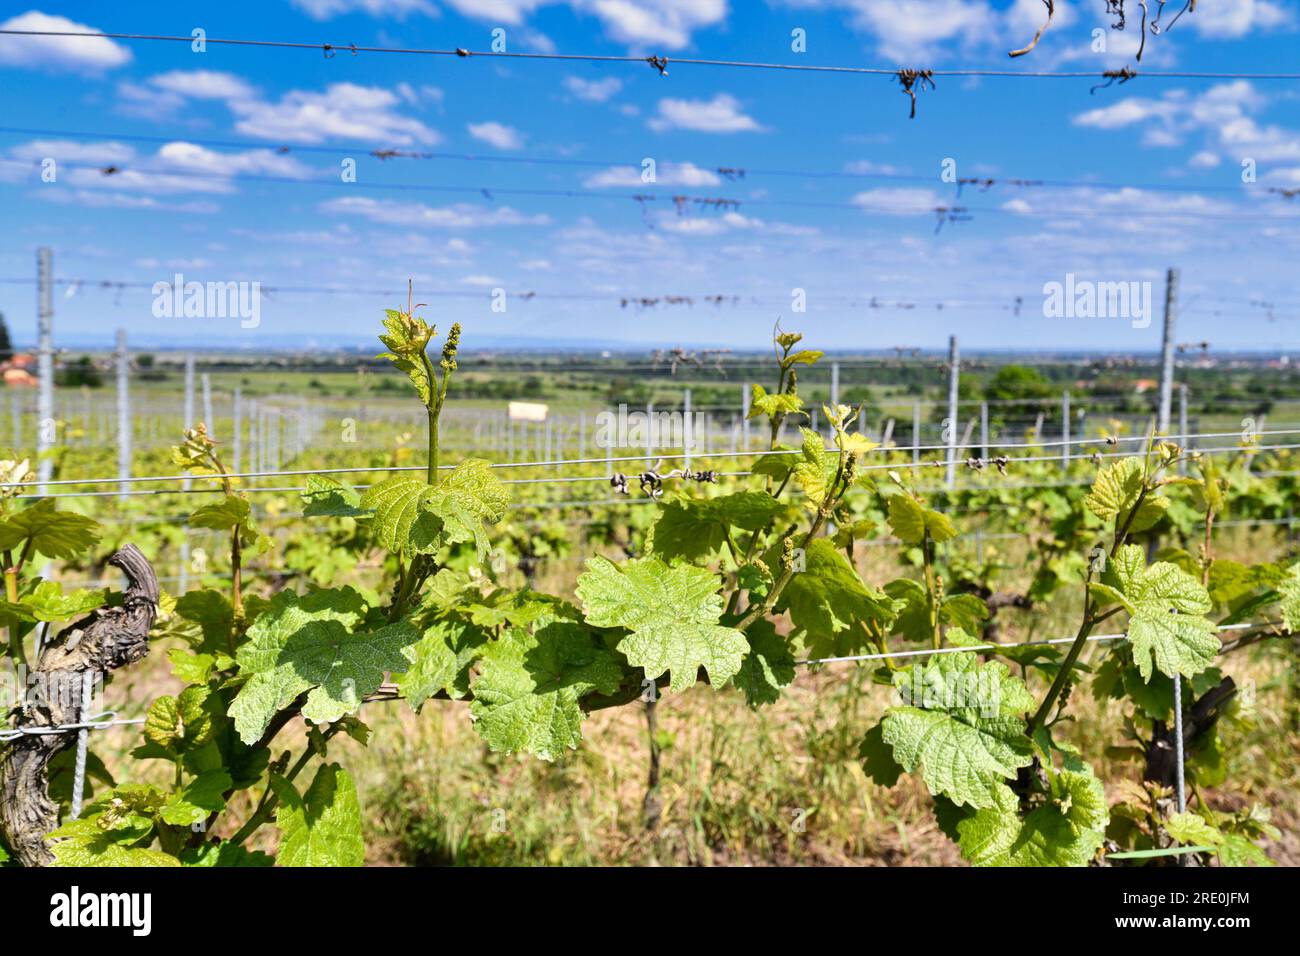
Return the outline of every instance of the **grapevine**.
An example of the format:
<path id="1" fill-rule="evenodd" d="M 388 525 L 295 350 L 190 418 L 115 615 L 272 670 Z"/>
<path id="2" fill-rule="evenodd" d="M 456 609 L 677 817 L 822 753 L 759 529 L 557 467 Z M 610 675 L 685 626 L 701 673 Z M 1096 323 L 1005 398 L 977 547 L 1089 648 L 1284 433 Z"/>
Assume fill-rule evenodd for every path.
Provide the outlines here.
<path id="1" fill-rule="evenodd" d="M 284 549 L 285 577 L 249 579 L 248 567 L 275 547 L 206 425 L 187 430 L 171 459 L 214 493 L 184 520 L 221 536 L 229 579 L 173 597 L 157 590 L 70 590 L 33 572 L 36 555 L 77 566 L 111 541 L 108 529 L 51 499 L 18 500 L 31 466 L 16 455 L 2 464 L 7 491 L 0 504 L 6 658 L 17 668 L 72 649 L 119 610 L 148 609 L 143 631 L 114 667 L 162 653 L 181 690 L 151 700 L 133 759 L 136 780 L 102 787 L 74 819 L 44 776 L 39 797 L 51 803 L 51 829 L 31 840 L 8 813 L 0 815 L 6 856 L 28 865 L 361 865 L 366 859 L 360 792 L 340 742 L 369 743 L 366 705 L 461 709 L 490 751 L 555 763 L 582 745 L 592 713 L 691 692 L 733 696 L 755 709 L 776 703 L 806 668 L 824 659 L 855 659 L 892 702 L 860 739 L 857 758 L 868 780 L 887 788 L 912 775 L 928 792 L 936 823 L 974 865 L 1118 865 L 1129 854 L 1173 849 L 1204 863 L 1266 862 L 1261 842 L 1276 832 L 1260 804 L 1229 814 L 1208 804 L 1203 791 L 1222 782 L 1220 726 L 1238 693 L 1222 659 L 1293 635 L 1300 618 L 1300 563 L 1241 564 L 1215 557 L 1215 522 L 1234 503 L 1249 509 L 1248 445 L 1225 462 L 1151 434 L 1136 454 L 1099 461 L 1089 486 L 1041 495 L 1028 505 L 1052 530 L 1037 546 L 1026 593 L 999 592 L 997 564 L 964 558 L 950 546 L 962 531 L 948 510 L 1011 508 L 1020 498 L 999 486 L 1008 459 L 977 489 L 945 496 L 926 490 L 924 471 L 868 466 L 879 447 L 860 431 L 861 406 L 822 405 L 829 438 L 811 428 L 798 372 L 823 360 L 797 333 L 775 330 L 773 387 L 754 385 L 749 409 L 768 446 L 735 485 L 709 470 L 640 474 L 648 517 L 624 538 L 599 539 L 569 596 L 534 589 L 538 554 L 565 546 L 562 533 L 525 534 L 510 516 L 511 492 L 489 460 L 467 457 L 449 466 L 440 450 L 440 419 L 453 398 L 461 329 L 456 324 L 440 339 L 413 299 L 384 318 L 383 356 L 407 377 L 428 423 L 422 473 L 398 471 L 361 489 L 322 473 L 305 479 L 300 510 L 322 530 Z M 1132 773 L 1108 788 L 1073 739 L 1076 703 L 1084 693 L 1122 707 Z M 1077 628 L 1069 644 L 999 643 L 999 618 L 1065 599 L 1078 603 Z M 1171 718 L 1176 705 L 1183 715 L 1192 803 L 1176 808 Z M 896 542 L 895 575 L 863 545 L 886 528 Z M 14 781 L 21 745 L 7 744 L 0 780 Z M 1085 665 L 1103 624 L 1122 633 Z M 524 573 L 523 586 L 510 586 L 510 556 Z M 11 726 L 31 729 L 31 714 L 14 713 Z M 616 490 L 636 494 L 627 476 L 614 476 Z"/>

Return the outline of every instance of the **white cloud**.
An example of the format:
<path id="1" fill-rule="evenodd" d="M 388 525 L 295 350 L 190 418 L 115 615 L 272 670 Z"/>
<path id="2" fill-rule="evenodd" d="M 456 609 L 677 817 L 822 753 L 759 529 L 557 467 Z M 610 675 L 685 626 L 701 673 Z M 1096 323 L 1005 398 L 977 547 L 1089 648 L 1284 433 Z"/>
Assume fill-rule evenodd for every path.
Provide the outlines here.
<path id="1" fill-rule="evenodd" d="M 590 102 L 605 102 L 618 93 L 622 86 L 622 82 L 617 77 L 608 77 L 598 80 L 589 80 L 574 76 L 566 76 L 563 81 L 564 88 L 578 98 Z"/>
<path id="2" fill-rule="evenodd" d="M 1216 0 L 1199 5 L 1194 13 L 1187 14 L 1182 21 L 1204 36 L 1221 39 L 1242 37 L 1249 33 L 1260 33 L 1274 28 L 1290 26 L 1294 21 L 1291 11 L 1280 5 L 1266 0 Z"/>
<path id="3" fill-rule="evenodd" d="M 84 143 L 68 140 L 36 140 L 11 148 L 10 153 L 13 158 L 37 163 L 46 158 L 53 158 L 56 162 L 81 163 L 90 163 L 108 165 L 120 165 L 132 160 L 136 154 L 132 146 L 110 141 Z"/>
<path id="4" fill-rule="evenodd" d="M 984 0 L 794 0 L 794 6 L 842 9 L 850 13 L 852 27 L 876 37 L 877 53 L 891 61 L 912 63 L 935 58 L 946 43 L 969 48 L 1004 41 L 1008 31 L 999 29 L 998 16 Z M 1020 11 L 1018 6 L 1012 9 L 1010 19 L 1012 23 L 1028 22 L 1027 14 Z M 1013 44 L 1018 46 L 1030 38 L 1036 24 L 1022 40 Z"/>
<path id="5" fill-rule="evenodd" d="M 37 140 L 14 147 L 9 153 L 13 158 L 33 163 L 50 157 L 56 161 L 59 180 L 85 190 L 100 190 L 165 195 L 189 192 L 223 194 L 235 192 L 231 178 L 245 173 L 305 178 L 310 171 L 295 159 L 264 149 L 219 153 L 192 143 L 177 141 L 165 144 L 152 156 L 140 158 L 132 147 L 115 142 L 83 143 L 69 140 Z M 109 167 L 117 167 L 110 174 L 103 171 Z"/>
<path id="6" fill-rule="evenodd" d="M 609 37 L 618 42 L 640 47 L 648 45 L 666 49 L 679 49 L 690 44 L 693 31 L 723 23 L 727 13 L 727 0 L 563 0 L 576 13 L 593 16 L 600 21 Z M 447 4 L 463 15 L 496 24 L 521 26 L 531 14 L 544 7 L 560 5 L 561 0 L 447 0 Z M 314 3 L 344 2 L 342 0 L 307 0 Z"/>
<path id="7" fill-rule="evenodd" d="M 860 175 L 874 174 L 889 175 L 897 175 L 902 171 L 893 165 L 866 160 L 858 160 L 846 164 L 844 168 L 845 172 Z"/>
<path id="8" fill-rule="evenodd" d="M 521 149 L 524 143 L 524 137 L 517 129 L 494 121 L 468 124 L 467 129 L 471 136 L 500 150 L 516 150 Z"/>
<path id="9" fill-rule="evenodd" d="M 764 224 L 762 220 L 746 216 L 734 211 L 728 211 L 716 216 L 706 215 L 679 216 L 669 213 L 663 213 L 658 219 L 657 226 L 667 232 L 695 236 L 713 236 L 736 230 L 757 230 L 763 228 Z"/>
<path id="10" fill-rule="evenodd" d="M 307 178 L 310 173 L 307 167 L 292 157 L 283 155 L 269 149 L 255 149 L 234 153 L 217 152 L 192 143 L 178 141 L 165 144 L 157 153 L 157 160 L 169 166 L 216 176 L 228 176 L 246 174 L 271 175 L 280 177 Z"/>
<path id="11" fill-rule="evenodd" d="M 642 168 L 638 166 L 614 166 L 595 174 L 584 180 L 584 186 L 591 188 L 665 186 L 711 186 L 720 184 L 721 179 L 715 172 L 687 163 L 663 164 L 657 167 L 655 183 L 646 183 L 642 178 Z"/>
<path id="12" fill-rule="evenodd" d="M 118 84 L 119 109 L 125 113 L 151 119 L 175 114 L 190 100 L 253 100 L 257 96 L 252 86 L 234 74 L 207 70 L 186 71 L 178 70 L 154 76 L 145 82 L 123 81 Z"/>
<path id="13" fill-rule="evenodd" d="M 601 20 L 611 38 L 620 42 L 636 45 L 650 44 L 670 49 L 679 49 L 688 45 L 694 30 L 719 24 L 725 19 L 727 12 L 726 0 L 588 0 L 577 5 L 581 9 L 591 12 Z"/>
<path id="14" fill-rule="evenodd" d="M 235 129 L 247 135 L 303 143 L 316 143 L 335 137 L 387 144 L 404 145 L 414 142 L 429 144 L 439 141 L 437 134 L 419 120 L 403 116 L 393 110 L 399 97 L 389 90 L 344 82 L 329 85 L 324 92 L 290 91 L 276 103 L 253 100 L 233 100 L 227 105 L 239 118 Z"/>
<path id="15" fill-rule="evenodd" d="M 1202 150 L 1193 155 L 1188 164 L 1196 168 L 1209 169 L 1217 167 L 1221 162 L 1220 158 L 1213 152 L 1206 150 Z"/>
<path id="16" fill-rule="evenodd" d="M 1256 88 L 1244 79 L 1216 84 L 1195 98 L 1182 90 L 1171 91 L 1160 100 L 1130 98 L 1100 109 L 1088 111 L 1074 118 L 1075 124 L 1103 129 L 1115 129 L 1145 122 L 1142 141 L 1149 146 L 1176 146 L 1190 135 L 1199 133 L 1209 140 L 1208 147 L 1233 164 L 1247 158 L 1262 162 L 1300 162 L 1300 133 L 1274 125 L 1261 125 L 1250 113 L 1263 107 L 1265 100 Z"/>
<path id="17" fill-rule="evenodd" d="M 437 15 L 436 8 L 426 0 L 291 0 L 292 5 L 302 10 L 314 19 L 323 20 L 354 12 L 364 13 L 377 17 L 394 17 L 400 19 L 412 13 L 419 13 L 431 16 Z"/>
<path id="18" fill-rule="evenodd" d="M 148 82 L 155 88 L 187 98 L 220 100 L 237 99 L 252 99 L 255 94 L 253 88 L 242 79 L 231 73 L 207 70 L 175 70 L 152 77 Z"/>
<path id="19" fill-rule="evenodd" d="M 899 187 L 897 188 L 877 188 L 861 192 L 852 197 L 851 202 L 867 212 L 894 215 L 905 215 L 922 213 L 943 205 L 949 205 L 932 190 L 918 187 Z"/>
<path id="20" fill-rule="evenodd" d="M 759 131 L 765 129 L 756 120 L 744 113 L 738 100 L 729 94 L 719 93 L 710 100 L 689 100 L 669 98 L 661 99 L 658 104 L 658 115 L 649 121 L 650 128 L 660 131 L 676 128 L 703 132 L 728 133 Z"/>
<path id="21" fill-rule="evenodd" d="M 358 215 L 371 221 L 392 225 L 419 226 L 438 228 L 471 228 L 493 226 L 528 225 L 545 225 L 551 221 L 545 214 L 530 216 L 504 206 L 485 206 L 468 203 L 460 203 L 443 207 L 432 207 L 425 204 L 372 199 L 368 197 L 345 197 L 324 202 L 319 206 L 323 212 L 345 215 Z"/>
<path id="22" fill-rule="evenodd" d="M 163 202 L 149 196 L 135 195 L 91 189 L 56 190 L 39 190 L 38 195 L 43 199 L 65 205 L 78 205 L 95 208 L 141 209 L 173 213 L 210 215 L 219 211 L 220 207 L 210 200 L 195 200 L 184 202 L 167 201 Z"/>
<path id="23" fill-rule="evenodd" d="M 484 274 L 471 274 L 462 277 L 459 281 L 461 285 L 465 285 L 479 287 L 496 287 L 502 284 L 500 280 L 495 277 Z"/>
<path id="24" fill-rule="evenodd" d="M 551 40 L 536 31 L 524 28 L 530 15 L 546 7 L 567 6 L 577 14 L 594 17 L 601 23 L 607 36 L 615 41 L 636 46 L 652 45 L 657 48 L 678 49 L 689 45 L 693 31 L 723 23 L 727 14 L 727 0 L 447 0 L 447 5 L 463 15 L 490 24 L 519 28 L 509 41 L 513 45 L 520 44 L 541 50 L 552 49 Z M 415 13 L 434 16 L 437 12 L 430 0 L 290 0 L 294 5 L 315 19 L 324 20 L 350 13 L 365 13 L 375 17 L 403 17 Z"/>
<path id="25" fill-rule="evenodd" d="M 1093 109 L 1073 117 L 1074 125 L 1104 129 L 1115 129 L 1141 122 L 1159 115 L 1168 108 L 1168 103 L 1135 97 L 1130 97 L 1107 106 Z"/>
<path id="26" fill-rule="evenodd" d="M 426 84 L 416 87 L 404 81 L 398 83 L 395 89 L 400 96 L 411 105 L 418 106 L 426 102 L 431 102 L 437 105 L 441 105 L 446 97 L 442 88 Z"/>
<path id="27" fill-rule="evenodd" d="M 128 49 L 112 41 L 101 37 L 86 38 L 46 36 L 0 36 L 0 66 L 39 67 L 96 72 L 120 66 L 132 59 Z M 8 19 L 0 25 L 1 29 L 86 33 L 103 32 L 98 28 L 82 24 L 60 16 L 47 15 L 38 11 L 31 11 Z"/>

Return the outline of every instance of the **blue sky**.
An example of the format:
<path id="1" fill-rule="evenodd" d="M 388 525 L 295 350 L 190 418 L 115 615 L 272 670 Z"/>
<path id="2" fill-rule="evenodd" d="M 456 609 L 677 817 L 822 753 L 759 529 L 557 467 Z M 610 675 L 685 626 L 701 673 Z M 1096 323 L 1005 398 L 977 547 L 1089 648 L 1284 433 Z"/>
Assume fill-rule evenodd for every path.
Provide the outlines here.
<path id="1" fill-rule="evenodd" d="M 939 347 L 954 333 L 966 348 L 1156 348 L 1160 323 L 1043 316 L 1044 282 L 1152 282 L 1158 307 L 1166 265 L 1181 267 L 1184 306 L 1178 338 L 1228 349 L 1293 349 L 1300 316 L 1300 199 L 1279 192 L 1300 186 L 1300 82 L 1142 78 L 1091 93 L 1092 79 L 944 78 L 919 94 L 916 119 L 893 78 L 673 65 L 673 56 L 886 67 L 1101 71 L 1134 63 L 1140 13 L 1131 0 L 1128 29 L 1114 32 L 1103 0 L 1057 0 L 1054 22 L 1032 54 L 1009 60 L 1042 23 L 1042 0 L 568 0 L 229 0 L 219 3 L 4 3 L 0 28 L 147 33 L 373 45 L 487 50 L 500 27 L 509 51 L 668 56 L 667 77 L 647 65 L 340 53 L 141 42 L 0 36 L 0 126 L 50 132 L 0 132 L 0 279 L 0 306 L 19 342 L 35 334 L 35 247 L 50 245 L 61 285 L 54 300 L 60 345 L 106 345 L 121 326 L 135 343 L 253 349 L 365 344 L 409 276 L 435 322 L 462 321 L 468 346 L 507 343 L 763 346 L 777 317 L 825 348 Z M 1294 0 L 1202 0 L 1171 29 L 1148 38 L 1140 69 L 1232 73 L 1300 70 L 1300 10 Z M 264 296 L 256 329 L 231 318 L 156 318 L 149 285 L 178 273 L 196 282 L 257 282 L 284 290 Z M 945 159 L 960 177 L 994 178 L 989 188 L 942 181 Z M 435 154 L 433 159 L 371 157 L 376 148 Z M 938 224 L 937 208 L 957 205 L 968 218 Z M 728 201 L 674 208 L 671 195 Z M 361 290 L 349 296 L 287 291 L 305 287 Z M 637 297 L 660 298 L 653 309 L 620 304 Z M 642 182 L 643 160 L 654 159 L 656 182 Z M 356 160 L 356 182 L 341 179 L 345 159 Z M 41 162 L 53 158 L 56 180 L 42 181 Z M 793 30 L 804 30 L 806 51 L 792 50 Z M 1254 165 L 1256 183 L 1242 183 L 1243 161 Z M 492 310 L 496 289 L 505 290 L 505 311 Z M 89 280 L 133 283 L 104 290 Z"/>

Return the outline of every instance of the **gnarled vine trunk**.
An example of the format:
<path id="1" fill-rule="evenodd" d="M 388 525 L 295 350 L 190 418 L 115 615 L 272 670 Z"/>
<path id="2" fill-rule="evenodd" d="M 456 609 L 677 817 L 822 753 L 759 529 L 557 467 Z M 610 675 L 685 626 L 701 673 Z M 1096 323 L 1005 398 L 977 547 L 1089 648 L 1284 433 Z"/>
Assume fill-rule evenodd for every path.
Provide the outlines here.
<path id="1" fill-rule="evenodd" d="M 83 674 L 105 676 L 112 670 L 144 658 L 148 651 L 148 636 L 156 617 L 159 594 L 157 579 L 151 564 L 135 545 L 127 545 L 110 556 L 108 563 L 123 570 L 129 583 L 121 606 L 98 609 L 64 630 L 57 641 L 43 649 L 28 684 L 26 705 L 18 718 L 18 728 L 48 727 L 82 723 L 93 714 L 82 713 Z M 58 825 L 58 808 L 48 795 L 48 763 L 76 740 L 76 733 L 22 735 L 10 743 L 0 758 L 0 830 L 18 860 L 25 866 L 48 866 L 54 859 L 44 837 Z"/>

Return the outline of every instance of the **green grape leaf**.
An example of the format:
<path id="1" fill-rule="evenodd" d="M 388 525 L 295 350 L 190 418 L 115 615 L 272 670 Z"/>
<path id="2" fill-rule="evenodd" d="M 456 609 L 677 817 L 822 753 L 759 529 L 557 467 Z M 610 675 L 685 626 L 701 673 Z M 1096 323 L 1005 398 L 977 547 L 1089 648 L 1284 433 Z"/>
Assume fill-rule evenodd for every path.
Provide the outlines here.
<path id="1" fill-rule="evenodd" d="M 187 827 L 203 823 L 210 814 L 218 812 L 226 806 L 225 792 L 231 789 L 232 779 L 229 773 L 224 770 L 214 770 L 200 774 L 188 783 L 180 793 L 172 795 L 159 811 L 160 818 L 168 824 Z"/>
<path id="2" fill-rule="evenodd" d="M 977 595 L 969 593 L 947 595 L 940 603 L 939 612 L 940 621 L 957 629 L 968 632 L 978 632 L 990 616 L 988 606 L 984 600 Z"/>
<path id="3" fill-rule="evenodd" d="M 735 684 L 743 693 L 750 706 L 775 703 L 779 699 L 782 689 L 793 681 L 795 676 L 795 660 L 785 639 L 777 633 L 773 623 L 765 619 L 759 619 L 745 631 L 750 647 L 735 678 Z"/>
<path id="4" fill-rule="evenodd" d="M 206 684 L 217 665 L 217 657 L 212 654 L 201 653 L 197 654 L 180 647 L 169 649 L 167 656 L 173 675 L 183 682 L 191 684 Z"/>
<path id="5" fill-rule="evenodd" d="M 453 699 L 460 699 L 469 692 L 469 668 L 480 655 L 489 635 L 481 628 L 456 617 L 433 622 L 413 648 L 415 663 L 404 673 L 395 679 L 411 709 L 418 711 L 426 700 L 444 690 Z"/>
<path id="6" fill-rule="evenodd" d="M 178 700 L 171 696 L 163 696 L 154 700 L 147 711 L 143 731 L 146 740 L 164 749 L 171 750 L 180 738 L 181 731 Z"/>
<path id="7" fill-rule="evenodd" d="M 47 836 L 56 866 L 137 867 L 179 866 L 179 861 L 168 854 L 146 848 L 154 832 L 154 818 L 167 799 L 167 794 L 148 784 L 127 784 L 104 792 L 84 806 L 82 816 L 66 822 Z"/>
<path id="8" fill-rule="evenodd" d="M 751 464 L 751 474 L 770 477 L 778 481 L 784 481 L 790 474 L 796 461 L 794 457 L 787 453 L 794 450 L 782 444 L 775 452 L 764 454 Z"/>
<path id="9" fill-rule="evenodd" d="M 695 561 L 713 553 L 725 545 L 727 529 L 734 527 L 757 532 L 785 508 L 778 500 L 763 492 L 744 491 L 711 499 L 681 499 L 667 503 L 660 513 L 653 529 L 653 551 L 667 561 L 679 558 Z"/>
<path id="10" fill-rule="evenodd" d="M 1144 482 L 1144 466 L 1141 459 L 1129 456 L 1100 469 L 1084 504 L 1093 514 L 1105 521 L 1114 521 L 1117 527 L 1122 527 L 1138 501 Z M 1147 530 L 1160 520 L 1168 506 L 1168 499 L 1148 494 L 1128 528 L 1130 534 Z"/>
<path id="11" fill-rule="evenodd" d="M 377 543 L 391 552 L 430 553 L 436 551 L 439 545 L 438 533 L 441 529 L 441 522 L 436 516 L 424 509 L 423 504 L 433 487 L 421 479 L 407 475 L 395 475 L 369 487 L 361 497 L 361 508 L 373 512 L 372 533 Z"/>
<path id="12" fill-rule="evenodd" d="M 386 333 L 379 336 L 380 341 L 391 351 L 381 354 L 377 357 L 390 359 L 397 368 L 407 374 L 424 405 L 429 406 L 433 403 L 433 387 L 426 364 L 425 350 L 436 330 L 417 316 L 388 309 L 384 323 Z"/>
<path id="13" fill-rule="evenodd" d="M 108 599 L 108 589 L 81 589 L 65 594 L 60 583 L 50 580 L 38 581 L 30 592 L 21 596 L 19 602 L 0 601 L 0 613 L 16 616 L 21 620 L 31 622 L 52 622 L 72 619 L 104 605 Z"/>
<path id="14" fill-rule="evenodd" d="M 1268 856 L 1266 852 L 1244 835 L 1234 833 L 1224 835 L 1222 844 L 1218 845 L 1217 856 L 1221 865 L 1227 867 L 1259 866 L 1270 867 L 1277 865 Z"/>
<path id="15" fill-rule="evenodd" d="M 668 566 L 656 558 L 636 559 L 620 567 L 600 556 L 589 559 L 577 585 L 577 594 L 583 605 L 588 623 L 597 627 L 624 628 L 630 631 L 617 645 L 632 666 L 642 668 L 651 680 L 671 671 L 670 689 L 676 693 L 695 685 L 698 670 L 704 667 L 713 686 L 721 686 L 738 673 L 749 646 L 742 632 L 718 624 L 723 608 L 717 576 L 707 570 L 687 565 Z"/>
<path id="16" fill-rule="evenodd" d="M 866 625 L 870 621 L 887 633 L 903 603 L 865 585 L 844 554 L 828 539 L 816 538 L 805 548 L 803 570 L 793 574 L 777 605 L 777 611 L 788 610 L 796 635 L 813 657 L 840 656 L 859 652 L 870 643 Z M 766 557 L 770 566 L 775 561 L 779 552 L 773 551 Z"/>
<path id="17" fill-rule="evenodd" d="M 304 516 L 337 517 L 358 517 L 368 514 L 367 510 L 361 507 L 361 494 L 354 489 L 329 476 L 319 475 L 309 475 L 307 479 L 305 488 L 301 496 L 304 502 Z"/>
<path id="18" fill-rule="evenodd" d="M 54 866 L 82 868 L 88 867 L 139 868 L 150 868 L 180 866 L 180 861 L 168 854 L 157 850 L 114 842 L 103 835 L 88 833 L 50 844 L 50 849 L 55 858 Z"/>
<path id="19" fill-rule="evenodd" d="M 0 551 L 9 550 L 17 552 L 29 541 L 32 551 L 56 560 L 71 559 L 89 550 L 101 539 L 100 525 L 90 518 L 71 512 L 58 510 L 54 499 L 44 497 L 25 509 L 13 512 L 0 521 Z"/>
<path id="20" fill-rule="evenodd" d="M 800 350 L 789 355 L 782 361 L 782 365 L 787 368 L 799 364 L 813 365 L 821 359 L 824 355 L 824 351 L 814 350 Z"/>
<path id="21" fill-rule="evenodd" d="M 895 760 L 909 773 L 921 766 L 921 776 L 932 794 L 942 794 L 957 804 L 981 808 L 996 807 L 999 793 L 1006 789 L 1004 780 L 1014 778 L 1018 769 L 1032 762 L 1032 750 L 1022 715 L 1036 704 L 1022 681 L 1011 674 L 1002 662 L 978 663 L 973 654 L 955 652 L 895 672 L 894 684 L 904 703 L 890 708 L 881 722 L 883 739 L 892 749 Z"/>
<path id="22" fill-rule="evenodd" d="M 474 682 L 471 709 L 476 728 L 494 751 L 509 752 L 527 751 L 548 762 L 557 759 L 567 749 L 575 749 L 581 740 L 581 724 L 586 716 L 579 703 L 581 697 L 592 692 L 611 694 L 619 688 L 625 673 L 617 655 L 603 647 L 595 634 L 581 624 L 556 620 L 532 632 L 522 628 L 511 628 L 503 638 L 487 645 L 483 652 L 480 674 Z"/>
<path id="23" fill-rule="evenodd" d="M 304 692 L 309 692 L 302 713 L 305 720 L 325 723 L 357 710 L 363 698 L 377 690 L 387 671 L 405 672 L 415 660 L 411 647 L 420 637 L 418 629 L 404 620 L 372 632 L 359 629 L 367 611 L 363 597 L 352 588 L 347 588 L 311 591 L 301 596 L 288 591 L 277 592 L 268 609 L 249 628 L 246 643 L 239 648 L 237 659 L 241 676 L 247 679 L 227 711 L 245 744 L 257 741 L 275 714 Z"/>
<path id="24" fill-rule="evenodd" d="M 484 525 L 497 523 L 505 516 L 510 502 L 510 495 L 506 487 L 496 476 L 490 463 L 481 459 L 465 459 L 444 477 L 421 501 L 421 507 L 438 518 L 442 526 L 437 546 L 473 541 L 476 545 L 480 560 L 489 552 L 490 545 Z"/>
<path id="25" fill-rule="evenodd" d="M 215 654 L 231 651 L 234 622 L 234 612 L 229 599 L 222 593 L 211 590 L 194 590 L 186 593 L 177 600 L 175 608 L 176 615 L 199 626 L 199 636 L 183 635 L 197 652 Z"/>
<path id="26" fill-rule="evenodd" d="M 894 533 L 903 543 L 914 546 L 921 544 L 927 531 L 934 542 L 942 542 L 955 537 L 958 531 L 946 515 L 924 506 L 908 493 L 897 493 L 890 497 L 888 503 L 888 522 Z"/>
<path id="27" fill-rule="evenodd" d="M 824 440 L 820 434 L 807 428 L 802 428 L 803 441 L 801 447 L 802 457 L 793 465 L 793 476 L 806 493 L 805 506 L 813 510 L 823 503 L 831 488 L 838 465 L 838 456 L 832 457 L 826 450 Z"/>
<path id="28" fill-rule="evenodd" d="M 1280 597 L 1279 606 L 1287 629 L 1293 633 L 1300 632 L 1300 564 L 1295 564 L 1288 569 L 1287 576 L 1277 587 Z"/>
<path id="29" fill-rule="evenodd" d="M 221 531 L 226 531 L 239 528 L 241 543 L 248 543 L 257 537 L 256 528 L 252 525 L 250 504 L 247 499 L 233 495 L 226 495 L 222 500 L 204 505 L 192 512 L 188 522 L 195 527 Z"/>
<path id="30" fill-rule="evenodd" d="M 250 851 L 238 844 L 227 841 L 205 842 L 195 847 L 188 847 L 181 852 L 180 859 L 183 865 L 195 867 L 269 867 L 274 865 L 274 858 L 260 851 Z"/>
<path id="31" fill-rule="evenodd" d="M 790 392 L 782 393 L 769 393 L 760 385 L 754 383 L 751 387 L 751 402 L 748 418 L 766 417 L 771 418 L 776 416 L 794 413 L 802 410 L 803 404 L 798 395 Z"/>
<path id="32" fill-rule="evenodd" d="M 1008 787 L 999 788 L 994 806 L 981 809 L 956 825 L 963 855 L 975 866 L 1086 866 L 1102 845 L 1109 817 L 1102 785 L 1085 766 L 1078 770 L 1049 770 L 1050 791 L 1046 802 L 1021 818 L 1018 798 Z"/>
<path id="33" fill-rule="evenodd" d="M 1219 829 L 1208 822 L 1199 813 L 1189 812 L 1173 813 L 1164 822 L 1165 829 L 1171 837 L 1181 844 L 1191 846 L 1216 846 L 1224 842 L 1224 836 Z"/>
<path id="34" fill-rule="evenodd" d="M 320 767 L 307 791 L 300 796 L 293 784 L 277 773 L 270 777 L 271 786 L 279 802 L 276 811 L 276 823 L 282 834 L 277 860 L 281 866 L 327 866 L 358 867 L 364 865 L 365 853 L 361 812 L 354 781 L 350 773 L 334 762 Z"/>
<path id="35" fill-rule="evenodd" d="M 500 521 L 505 515 L 510 499 L 507 489 L 493 473 L 490 463 L 480 459 L 466 459 L 435 485 L 430 485 L 420 479 L 403 475 L 394 476 L 367 489 L 361 500 L 361 507 L 374 510 L 373 532 L 378 543 L 394 552 L 431 554 L 448 544 L 470 541 L 475 543 L 481 560 L 490 548 L 484 524 Z"/>
<path id="36" fill-rule="evenodd" d="M 1142 546 L 1124 544 L 1109 563 L 1103 582 L 1118 591 L 1130 613 L 1128 635 L 1134 659 L 1144 680 L 1149 680 L 1154 668 L 1167 675 L 1180 674 L 1190 678 L 1212 665 L 1221 645 L 1213 623 L 1202 616 L 1212 609 L 1212 603 L 1204 587 L 1193 577 L 1173 564 L 1159 561 L 1146 568 Z"/>

